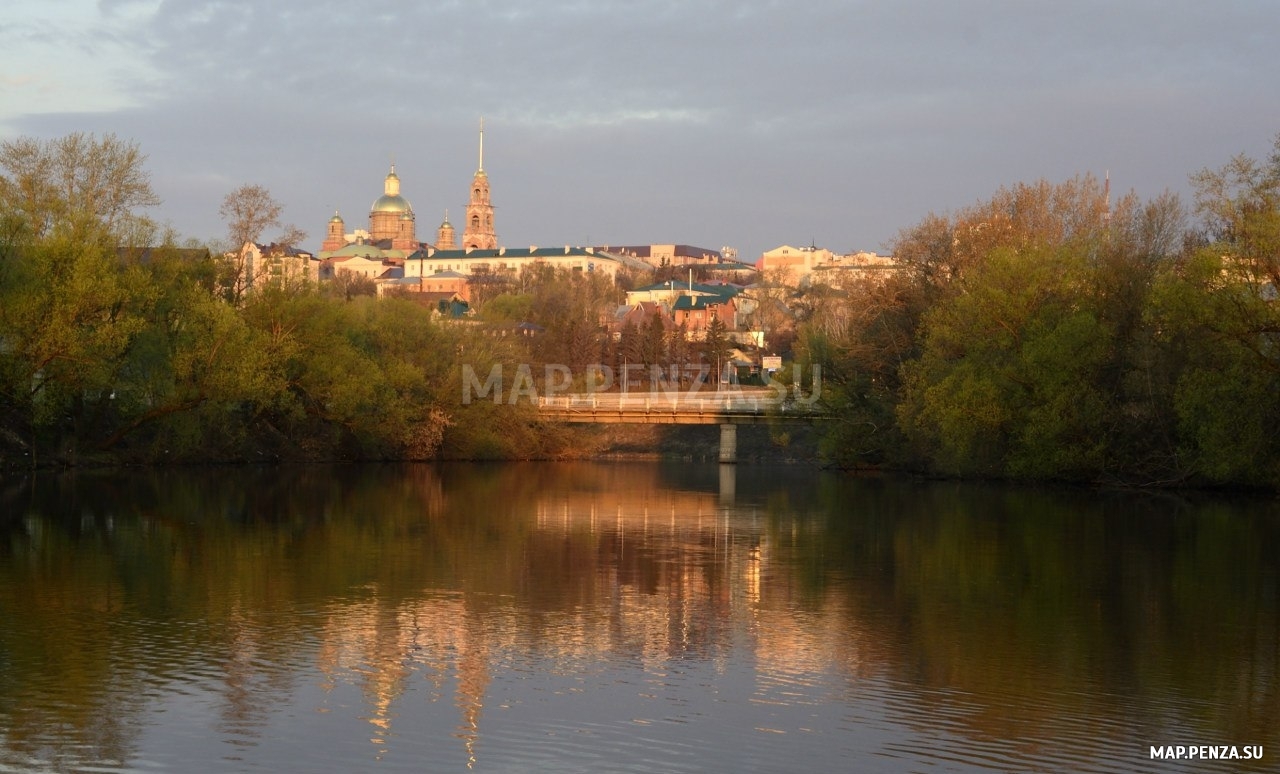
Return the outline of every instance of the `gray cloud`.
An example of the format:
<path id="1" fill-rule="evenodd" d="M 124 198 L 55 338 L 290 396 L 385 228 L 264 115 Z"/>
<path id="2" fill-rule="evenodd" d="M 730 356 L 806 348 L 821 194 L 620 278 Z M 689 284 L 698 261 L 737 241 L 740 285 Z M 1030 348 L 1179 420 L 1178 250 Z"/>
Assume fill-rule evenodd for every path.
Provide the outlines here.
<path id="1" fill-rule="evenodd" d="M 74 130 L 111 131 L 137 140 L 149 156 L 164 215 L 189 236 L 210 237 L 222 231 L 216 213 L 221 196 L 243 182 L 262 183 L 286 204 L 286 217 L 317 236 L 335 207 L 353 224 L 362 222 L 393 157 L 425 237 L 446 210 L 460 213 L 475 165 L 476 121 L 486 116 L 486 167 L 493 185 L 500 238 L 508 244 L 679 242 L 708 246 L 737 245 L 748 258 L 783 242 L 875 249 L 927 213 L 969 205 L 1009 183 L 1111 169 L 1116 184 L 1145 196 L 1185 187 L 1187 174 L 1242 151 L 1264 156 L 1280 125 L 1275 89 L 1277 16 L 1268 3 L 1092 2 L 1050 5 L 998 0 L 960 3 L 516 1 L 403 3 L 279 0 L 271 3 L 162 0 L 140 25 L 110 24 L 111 41 L 144 57 L 156 71 L 134 85 L 135 107 L 109 113 L 26 116 L 18 126 L 42 137 Z M 137 11 L 134 5 L 107 1 L 100 6 L 108 19 Z"/>

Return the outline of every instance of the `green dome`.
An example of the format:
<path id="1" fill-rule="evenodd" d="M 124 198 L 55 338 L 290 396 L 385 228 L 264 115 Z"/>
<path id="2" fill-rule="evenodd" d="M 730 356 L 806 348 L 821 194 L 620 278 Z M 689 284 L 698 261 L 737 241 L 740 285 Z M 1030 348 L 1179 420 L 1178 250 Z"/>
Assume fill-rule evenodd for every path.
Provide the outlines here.
<path id="1" fill-rule="evenodd" d="M 375 200 L 371 208 L 372 212 L 411 212 L 412 208 L 408 201 L 403 197 L 398 195 L 384 195 Z"/>
<path id="2" fill-rule="evenodd" d="M 329 254 L 332 258 L 355 257 L 362 257 L 374 259 L 381 259 L 383 256 L 383 251 L 375 245 L 366 244 L 361 242 L 348 244 L 337 250 Z"/>

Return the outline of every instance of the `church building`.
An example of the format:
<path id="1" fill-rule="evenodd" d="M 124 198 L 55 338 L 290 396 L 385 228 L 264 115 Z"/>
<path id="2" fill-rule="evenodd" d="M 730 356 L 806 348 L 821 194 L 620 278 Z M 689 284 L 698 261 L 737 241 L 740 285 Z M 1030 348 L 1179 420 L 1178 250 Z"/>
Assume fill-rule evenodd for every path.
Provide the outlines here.
<path id="1" fill-rule="evenodd" d="M 401 193 L 400 181 L 393 163 L 384 181 L 384 192 L 371 205 L 367 231 L 346 232 L 346 223 L 336 211 L 327 224 L 326 235 L 318 255 L 321 260 L 360 257 L 372 260 L 388 260 L 403 259 L 418 250 L 429 246 L 437 250 L 458 250 L 455 230 L 446 211 L 444 220 L 437 229 L 433 243 L 419 242 L 416 226 L 416 215 L 411 204 Z M 466 211 L 462 242 L 462 249 L 496 249 L 498 242 L 494 224 L 494 208 L 491 202 L 489 182 L 483 166 L 484 130 L 482 121 L 480 126 L 479 165 L 473 179 Z"/>
<path id="2" fill-rule="evenodd" d="M 410 202 L 401 194 L 401 184 L 393 163 L 384 181 L 383 194 L 374 201 L 369 212 L 368 229 L 347 233 L 345 220 L 337 213 L 330 218 L 319 254 L 321 279 L 333 279 L 342 272 L 374 281 L 380 294 L 390 289 L 419 293 L 444 292 L 444 285 L 466 285 L 474 276 L 515 277 L 524 266 L 538 264 L 578 272 L 598 272 L 613 278 L 623 268 L 647 274 L 653 267 L 637 258 L 589 247 L 538 248 L 507 248 L 499 245 L 488 177 L 484 167 L 484 127 L 481 121 L 479 137 L 479 163 L 472 181 L 459 240 L 447 211 L 431 242 L 420 241 L 416 228 L 416 214 Z M 466 293 L 457 291 L 465 301 Z"/>

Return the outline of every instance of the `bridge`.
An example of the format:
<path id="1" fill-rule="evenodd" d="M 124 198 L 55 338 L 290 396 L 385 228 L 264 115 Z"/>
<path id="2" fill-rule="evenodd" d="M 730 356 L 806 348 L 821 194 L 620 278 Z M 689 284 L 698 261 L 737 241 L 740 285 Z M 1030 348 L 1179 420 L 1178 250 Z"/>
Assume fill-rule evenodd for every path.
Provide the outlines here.
<path id="1" fill-rule="evenodd" d="M 539 415 L 546 420 L 576 423 L 645 424 L 715 424 L 721 427 L 719 459 L 723 464 L 736 462 L 736 429 L 738 424 L 809 423 L 825 417 L 807 401 L 783 400 L 777 391 L 765 389 L 687 392 L 657 390 L 631 393 L 618 392 L 574 393 L 538 398 Z"/>

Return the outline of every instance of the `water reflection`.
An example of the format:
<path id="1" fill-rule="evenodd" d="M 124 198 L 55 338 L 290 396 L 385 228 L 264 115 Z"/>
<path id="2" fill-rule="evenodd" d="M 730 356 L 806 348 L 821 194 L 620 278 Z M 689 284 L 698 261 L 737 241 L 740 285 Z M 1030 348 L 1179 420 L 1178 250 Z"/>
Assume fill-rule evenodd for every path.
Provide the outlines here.
<path id="1" fill-rule="evenodd" d="M 645 464 L 544 464 L 280 469 L 62 476 L 12 483 L 0 493 L 0 694 L 0 769 L 189 768 L 194 760 L 216 768 L 285 770 L 420 769 L 426 759 L 440 768 L 681 771 L 858 767 L 862 769 L 1154 771 L 1148 747 L 1159 744 L 1261 744 L 1279 751 L 1277 513 L 1272 502 L 1228 502 L 846 478 L 799 468 Z"/>

